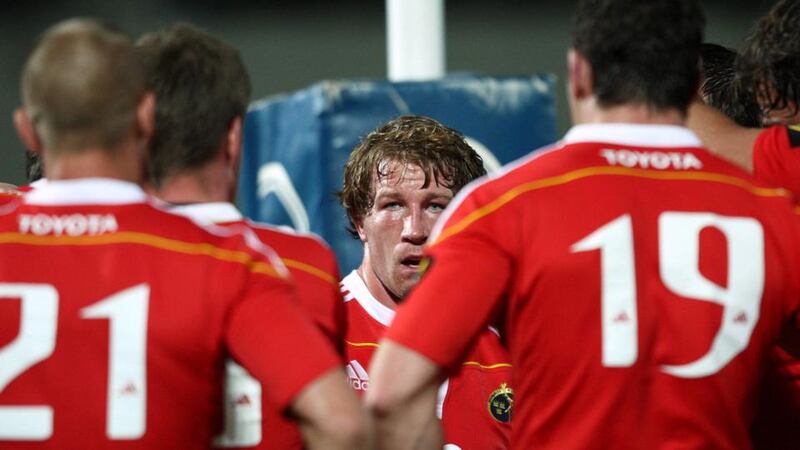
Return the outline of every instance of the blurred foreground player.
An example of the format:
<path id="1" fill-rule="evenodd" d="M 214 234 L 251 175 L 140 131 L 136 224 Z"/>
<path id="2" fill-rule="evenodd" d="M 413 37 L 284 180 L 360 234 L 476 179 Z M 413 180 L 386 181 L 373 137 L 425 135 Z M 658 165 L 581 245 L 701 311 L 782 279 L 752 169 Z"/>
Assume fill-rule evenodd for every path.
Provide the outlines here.
<path id="1" fill-rule="evenodd" d="M 767 129 L 746 128 L 753 125 L 741 122 L 742 104 L 735 104 L 737 99 L 728 99 L 729 107 L 722 108 L 730 118 L 700 105 L 692 105 L 689 123 L 713 151 L 753 171 L 755 176 L 765 182 L 791 190 L 797 203 L 800 199 L 800 99 L 800 1 L 779 1 L 756 24 L 747 38 L 743 51 L 737 62 L 737 91 L 756 94 L 766 118 Z M 800 441 L 800 362 L 796 355 L 799 342 L 795 342 L 794 357 L 788 350 L 790 341 L 800 341 L 796 333 L 787 333 L 780 346 L 776 346 L 770 356 L 770 363 L 760 397 L 759 411 L 754 421 L 753 432 L 754 447 L 760 450 L 795 449 Z"/>
<path id="2" fill-rule="evenodd" d="M 178 24 L 160 31 L 143 36 L 137 45 L 148 65 L 148 86 L 156 95 L 156 125 L 150 153 L 149 182 L 158 197 L 175 205 L 171 210 L 201 222 L 223 224 L 232 228 L 247 227 L 277 252 L 291 273 L 295 286 L 296 298 L 304 311 L 326 335 L 332 345 L 341 349 L 344 311 L 338 287 L 339 274 L 334 254 L 321 240 L 310 235 L 301 235 L 245 220 L 232 202 L 237 184 L 243 121 L 250 95 L 250 79 L 237 51 L 229 45 L 190 25 Z M 281 406 L 270 403 L 265 391 L 262 402 L 262 386 L 235 362 L 228 362 L 225 401 L 226 425 L 224 434 L 217 439 L 217 446 L 263 449 L 303 448 L 303 443 L 295 423 L 284 415 Z M 357 402 L 354 396 L 345 401 L 327 403 L 329 417 L 334 418 L 342 412 L 352 414 Z M 311 350 L 286 343 L 296 352 L 314 356 Z"/>
<path id="3" fill-rule="evenodd" d="M 754 413 L 757 388 L 769 352 L 785 324 L 797 327 L 800 286 L 800 233 L 787 191 L 762 186 L 744 171 L 706 152 L 695 135 L 682 126 L 688 104 L 696 92 L 703 17 L 697 2 L 686 0 L 585 0 L 578 3 L 573 44 L 568 56 L 568 95 L 575 125 L 556 146 L 507 168 L 503 174 L 467 187 L 444 215 L 431 236 L 430 267 L 396 317 L 373 361 L 368 405 L 379 419 L 378 429 L 408 429 L 409 414 L 440 379 L 441 367 L 448 367 L 490 319 L 499 314 L 505 321 L 501 331 L 510 347 L 517 391 L 512 442 L 519 449 L 613 448 L 618 449 L 683 448 L 749 448 L 749 426 Z M 426 426 L 413 428 L 424 438 Z"/>
<path id="4" fill-rule="evenodd" d="M 402 116 L 386 123 L 367 135 L 351 154 L 346 163 L 341 201 L 351 223 L 351 233 L 363 242 L 364 253 L 361 265 L 343 279 L 341 285 L 347 311 L 346 353 L 347 371 L 351 386 L 362 395 L 368 391 L 370 382 L 367 368 L 380 339 L 393 319 L 395 310 L 418 281 L 423 248 L 437 219 L 454 196 L 464 185 L 485 173 L 481 159 L 459 133 L 429 118 L 420 116 Z M 505 449 L 509 446 L 511 411 L 513 396 L 508 355 L 495 331 L 485 328 L 472 347 L 454 366 L 449 380 L 437 388 L 435 415 L 441 419 L 446 443 L 453 449 Z M 434 418 L 432 408 L 427 411 Z"/>
<path id="5" fill-rule="evenodd" d="M 295 411 L 322 448 L 334 440 L 344 449 L 343 434 L 358 427 L 358 416 L 327 417 L 327 402 L 350 400 L 349 392 L 342 388 L 338 358 L 311 324 L 298 311 L 291 298 L 287 270 L 268 247 L 251 248 L 251 237 L 223 230 L 202 229 L 190 221 L 155 208 L 135 182 L 141 180 L 144 149 L 153 131 L 154 98 L 146 92 L 144 70 L 128 37 L 90 20 L 71 20 L 47 30 L 29 58 L 22 75 L 23 108 L 18 123 L 27 148 L 42 152 L 49 182 L 15 202 L 4 204 L 0 217 L 0 448 L 107 449 L 134 448 L 161 449 L 207 449 L 221 418 L 220 398 L 225 354 L 231 354 L 266 384 L 274 401 Z M 288 340 L 315 353 L 313 358 L 297 354 L 283 343 Z M 344 429 L 331 433 L 332 423 Z"/>
<path id="6" fill-rule="evenodd" d="M 780 345 L 773 348 L 770 354 L 770 362 L 760 391 L 758 411 L 754 419 L 753 428 L 753 447 L 758 450 L 795 449 L 800 441 L 800 363 Z M 702 54 L 704 83 L 701 89 L 705 103 L 723 112 L 738 124 L 744 127 L 757 127 L 761 125 L 761 111 L 754 99 L 750 99 L 751 91 L 743 88 L 735 81 L 734 70 L 735 53 L 722 47 L 704 43 Z M 776 131 L 784 127 L 775 127 Z"/>
<path id="7" fill-rule="evenodd" d="M 759 20 L 748 37 L 737 67 L 740 91 L 755 93 L 767 118 L 766 123 L 769 127 L 762 131 L 737 126 L 724 118 L 694 106 L 690 116 L 693 125 L 712 148 L 716 147 L 721 156 L 737 158 L 751 164 L 755 176 L 766 182 L 792 190 L 796 202 L 800 201 L 800 116 L 798 112 L 800 81 L 798 74 L 800 67 L 800 1 L 782 1 L 775 4 L 766 15 Z M 791 340 L 800 341 L 796 333 L 789 339 L 785 339 L 771 353 L 769 366 L 760 397 L 759 411 L 754 421 L 753 430 L 754 447 L 759 450 L 795 449 L 800 443 L 800 361 L 787 350 Z M 741 110 L 739 104 L 732 111 Z M 800 342 L 795 342 L 795 353 Z"/>

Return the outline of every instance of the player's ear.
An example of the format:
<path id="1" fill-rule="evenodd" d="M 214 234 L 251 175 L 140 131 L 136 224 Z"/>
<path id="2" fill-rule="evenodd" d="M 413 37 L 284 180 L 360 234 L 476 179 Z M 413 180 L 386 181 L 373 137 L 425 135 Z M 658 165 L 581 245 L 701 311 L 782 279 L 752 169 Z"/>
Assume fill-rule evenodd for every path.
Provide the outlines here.
<path id="1" fill-rule="evenodd" d="M 242 116 L 238 116 L 233 119 L 230 125 L 224 142 L 223 155 L 226 165 L 229 170 L 229 191 L 228 196 L 230 201 L 234 201 L 238 185 L 239 173 L 241 161 L 241 151 L 243 135 L 243 121 Z"/>
<path id="2" fill-rule="evenodd" d="M 575 100 L 581 100 L 593 95 L 593 80 L 591 67 L 585 56 L 581 54 L 578 50 L 571 48 L 568 52 L 567 58 L 568 60 L 568 95 Z"/>
<path id="3" fill-rule="evenodd" d="M 136 113 L 136 127 L 140 136 L 149 141 L 154 132 L 155 122 L 155 113 L 156 99 L 154 93 L 148 91 L 142 98 L 137 106 Z"/>
<path id="4" fill-rule="evenodd" d="M 231 166 L 238 167 L 240 158 L 243 135 L 243 123 L 242 116 L 237 116 L 232 121 L 228 129 L 224 148 L 226 159 Z"/>
<path id="5" fill-rule="evenodd" d="M 355 229 L 358 235 L 360 240 L 366 244 L 367 240 L 363 224 L 363 218 L 359 219 L 361 220 L 355 221 L 353 223 L 354 229 Z"/>
<path id="6" fill-rule="evenodd" d="M 24 107 L 18 107 L 13 114 L 13 121 L 20 140 L 27 149 L 37 154 L 41 154 L 43 147 L 42 143 L 28 114 Z"/>

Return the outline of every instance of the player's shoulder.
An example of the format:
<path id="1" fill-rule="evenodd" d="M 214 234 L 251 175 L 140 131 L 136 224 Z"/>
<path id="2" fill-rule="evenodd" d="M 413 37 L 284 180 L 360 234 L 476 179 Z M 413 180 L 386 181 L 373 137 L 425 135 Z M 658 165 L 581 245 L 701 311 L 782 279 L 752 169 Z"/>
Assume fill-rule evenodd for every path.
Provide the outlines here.
<path id="1" fill-rule="evenodd" d="M 274 247 L 280 252 L 279 246 L 281 247 L 285 246 L 289 249 L 295 249 L 302 254 L 307 254 L 312 258 L 318 255 L 333 256 L 333 250 L 319 235 L 309 232 L 301 232 L 285 226 L 281 226 L 245 219 L 245 223 L 263 240 L 269 244 L 275 243 Z"/>
<path id="2" fill-rule="evenodd" d="M 765 128 L 759 132 L 755 143 L 756 149 L 781 149 L 792 150 L 796 149 L 800 150 L 800 124 L 796 125 L 791 125 L 777 124 Z"/>
<path id="3" fill-rule="evenodd" d="M 313 233 L 299 232 L 291 228 L 256 222 L 246 219 L 242 222 L 253 231 L 258 239 L 276 251 L 285 265 L 296 275 L 300 273 L 310 275 L 335 285 L 339 276 L 338 263 L 334 252 L 322 238 Z"/>
<path id="4" fill-rule="evenodd" d="M 135 215 L 139 220 L 132 221 L 132 225 L 146 232 L 178 240 L 190 242 L 204 242 L 218 246 L 226 246 L 237 245 L 236 232 L 220 230 L 181 214 L 176 213 L 170 209 L 169 205 L 155 198 L 149 198 L 138 206 Z"/>
<path id="5" fill-rule="evenodd" d="M 155 198 L 149 198 L 137 207 L 134 227 L 155 237 L 158 242 L 162 242 L 165 248 L 172 248 L 182 253 L 194 255 L 199 258 L 207 258 L 221 264 L 233 264 L 243 270 L 265 274 L 277 278 L 287 278 L 288 272 L 281 260 L 271 248 L 263 244 L 248 227 L 224 227 L 196 220 L 190 216 L 173 211 L 169 205 Z"/>
<path id="6" fill-rule="evenodd" d="M 539 148 L 520 158 L 504 165 L 500 169 L 476 179 L 464 186 L 455 197 L 451 204 L 460 205 L 468 198 L 477 203 L 485 203 L 510 192 L 527 183 L 550 174 L 560 158 L 561 150 L 565 147 L 561 141 L 551 145 Z"/>

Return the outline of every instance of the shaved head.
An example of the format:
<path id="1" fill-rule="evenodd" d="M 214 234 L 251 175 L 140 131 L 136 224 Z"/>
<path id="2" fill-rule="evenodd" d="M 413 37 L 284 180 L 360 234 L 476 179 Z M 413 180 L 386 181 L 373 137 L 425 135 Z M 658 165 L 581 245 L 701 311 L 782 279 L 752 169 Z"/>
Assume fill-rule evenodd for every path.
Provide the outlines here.
<path id="1" fill-rule="evenodd" d="M 113 148 L 128 136 L 134 122 L 137 105 L 145 93 L 145 77 L 144 70 L 129 37 L 123 33 L 99 22 L 88 19 L 73 19 L 57 24 L 44 32 L 26 63 L 22 74 L 22 97 L 25 108 L 45 148 L 53 152 L 76 151 L 92 147 L 107 149 Z"/>

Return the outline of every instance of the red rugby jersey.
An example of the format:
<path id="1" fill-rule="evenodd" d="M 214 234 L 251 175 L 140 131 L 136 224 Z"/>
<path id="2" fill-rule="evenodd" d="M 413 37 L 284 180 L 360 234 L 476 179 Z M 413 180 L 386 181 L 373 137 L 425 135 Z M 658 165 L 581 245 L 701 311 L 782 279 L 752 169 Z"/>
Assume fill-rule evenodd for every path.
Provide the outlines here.
<path id="1" fill-rule="evenodd" d="M 224 229 L 202 229 L 187 219 L 153 207 L 138 186 L 115 180 L 85 179 L 50 182 L 26 195 L 16 207 L 0 216 L 0 447 L 4 449 L 50 448 L 59 449 L 207 449 L 213 435 L 221 429 L 223 361 L 231 354 L 267 385 L 266 394 L 277 404 L 286 406 L 308 383 L 340 363 L 321 335 L 293 304 L 287 270 L 269 248 L 251 246 L 254 237 Z M 313 358 L 297 357 L 294 345 L 315 350 Z"/>
<path id="2" fill-rule="evenodd" d="M 302 310 L 328 338 L 332 345 L 341 352 L 343 340 L 345 313 L 338 286 L 339 272 L 335 256 L 330 248 L 319 238 L 310 234 L 301 234 L 288 229 L 253 222 L 245 219 L 233 204 L 222 202 L 214 202 L 176 206 L 170 210 L 175 213 L 187 216 L 201 223 L 217 223 L 229 228 L 245 227 L 253 231 L 260 240 L 276 252 L 290 272 L 295 284 L 295 298 Z M 224 433 L 216 439 L 215 446 L 227 448 L 249 448 L 258 450 L 277 449 L 303 449 L 302 439 L 296 424 L 284 416 L 282 407 L 268 401 L 262 401 L 261 385 L 236 363 L 228 364 L 225 397 L 226 426 Z"/>
<path id="3" fill-rule="evenodd" d="M 519 449 L 610 448 L 622 449 L 689 448 L 749 448 L 749 428 L 768 355 L 780 331 L 800 309 L 800 235 L 788 192 L 759 185 L 750 175 L 701 149 L 699 139 L 683 127 L 650 125 L 597 124 L 574 127 L 555 148 L 530 157 L 466 188 L 446 211 L 431 237 L 431 266 L 400 311 L 386 337 L 419 352 L 442 366 L 450 365 L 492 316 L 500 315 L 514 366 L 515 414 L 512 442 Z"/>
<path id="4" fill-rule="evenodd" d="M 486 330 L 481 333 L 461 364 L 439 390 L 437 402 L 437 416 L 442 420 L 445 442 L 448 450 L 480 450 L 507 449 L 510 445 L 511 421 L 513 397 L 510 360 L 495 331 Z M 379 341 L 394 317 L 394 311 L 379 302 L 370 292 L 358 274 L 354 270 L 342 280 L 341 287 L 347 313 L 347 327 L 345 345 L 346 370 L 351 386 L 362 396 L 369 388 L 369 376 L 367 371 L 370 361 Z"/>
<path id="5" fill-rule="evenodd" d="M 772 363 L 764 385 L 759 410 L 754 423 L 754 448 L 761 450 L 795 448 L 800 442 L 800 361 L 777 347 L 773 352 Z M 776 125 L 763 130 L 758 136 L 754 145 L 753 163 L 755 176 L 764 182 L 789 189 L 794 194 L 796 203 L 800 198 L 800 131 L 797 126 Z"/>
<path id="6" fill-rule="evenodd" d="M 775 125 L 765 129 L 759 133 L 754 144 L 753 153 L 753 168 L 755 176 L 763 182 L 788 189 L 794 194 L 796 201 L 800 199 L 800 126 Z"/>

